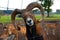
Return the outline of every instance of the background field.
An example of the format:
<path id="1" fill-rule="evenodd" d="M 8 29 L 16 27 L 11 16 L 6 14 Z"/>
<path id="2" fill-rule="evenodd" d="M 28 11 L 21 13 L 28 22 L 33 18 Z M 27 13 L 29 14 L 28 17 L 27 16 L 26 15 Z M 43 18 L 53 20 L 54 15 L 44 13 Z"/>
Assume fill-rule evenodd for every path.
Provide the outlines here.
<path id="1" fill-rule="evenodd" d="M 2 23 L 11 22 L 11 15 L 5 15 L 0 17 L 0 22 Z M 52 21 L 56 20 L 60 20 L 60 14 L 52 14 L 54 15 L 50 15 L 50 17 L 44 17 L 44 20 L 52 20 Z M 41 16 L 39 15 L 34 16 L 38 19 L 41 19 Z M 16 20 L 21 20 L 23 18 L 16 17 Z"/>

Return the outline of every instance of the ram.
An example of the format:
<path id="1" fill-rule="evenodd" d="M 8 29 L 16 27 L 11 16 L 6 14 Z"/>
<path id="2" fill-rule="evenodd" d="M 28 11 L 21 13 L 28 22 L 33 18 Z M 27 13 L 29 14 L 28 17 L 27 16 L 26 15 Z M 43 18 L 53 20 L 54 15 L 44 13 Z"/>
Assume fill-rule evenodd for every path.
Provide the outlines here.
<path id="1" fill-rule="evenodd" d="M 41 22 L 38 20 L 36 19 L 34 13 L 33 15 L 32 9 L 37 8 L 35 7 L 39 8 L 39 9 L 41 12 L 42 18 L 44 15 L 44 11 L 42 6 L 38 3 L 36 2 L 32 2 L 34 3 L 30 3 L 27 7 L 26 9 L 20 9 L 22 10 L 16 9 L 15 9 L 11 16 L 11 19 L 14 25 L 15 21 L 15 18 L 17 14 L 21 14 L 23 19 L 24 19 L 26 30 L 26 36 L 28 40 L 47 40 L 46 33 L 43 29 L 43 27 L 41 26 L 39 22 Z M 19 27 L 15 26 L 16 30 L 17 30 L 17 28 Z M 43 17 L 42 20 L 40 20 L 43 21 Z"/>

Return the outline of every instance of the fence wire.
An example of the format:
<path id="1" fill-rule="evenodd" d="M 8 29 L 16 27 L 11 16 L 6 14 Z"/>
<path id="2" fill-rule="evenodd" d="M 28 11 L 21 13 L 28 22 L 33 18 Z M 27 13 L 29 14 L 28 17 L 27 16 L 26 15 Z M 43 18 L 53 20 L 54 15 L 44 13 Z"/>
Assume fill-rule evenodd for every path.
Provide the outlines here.
<path id="1" fill-rule="evenodd" d="M 14 8 L 10 8 L 6 7 L 4 7 L 0 6 L 1 9 L 6 9 L 7 10 L 7 8 L 8 8 L 8 11 L 10 9 L 16 9 Z"/>

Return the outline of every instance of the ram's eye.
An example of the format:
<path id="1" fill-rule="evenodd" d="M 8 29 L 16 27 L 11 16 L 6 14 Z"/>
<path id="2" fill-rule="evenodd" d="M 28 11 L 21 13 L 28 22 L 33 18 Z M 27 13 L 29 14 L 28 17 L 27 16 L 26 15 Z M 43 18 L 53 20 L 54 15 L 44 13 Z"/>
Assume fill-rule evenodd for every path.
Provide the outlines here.
<path id="1" fill-rule="evenodd" d="M 27 25 L 32 26 L 34 25 L 34 23 L 33 19 L 28 17 L 26 20 Z"/>

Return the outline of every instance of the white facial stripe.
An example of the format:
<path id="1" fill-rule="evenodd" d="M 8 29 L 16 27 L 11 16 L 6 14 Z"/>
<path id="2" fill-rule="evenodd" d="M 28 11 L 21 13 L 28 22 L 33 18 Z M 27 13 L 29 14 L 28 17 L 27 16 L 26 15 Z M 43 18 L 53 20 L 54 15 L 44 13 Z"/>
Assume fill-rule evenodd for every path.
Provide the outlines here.
<path id="1" fill-rule="evenodd" d="M 29 16 L 26 21 L 27 25 L 31 26 L 35 24 L 34 23 L 33 18 L 32 20 Z"/>

